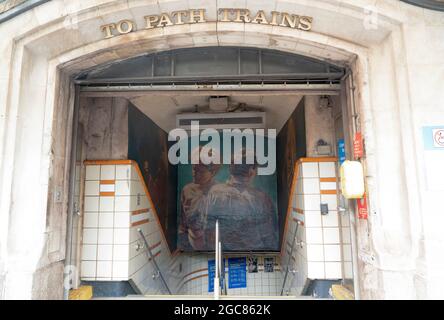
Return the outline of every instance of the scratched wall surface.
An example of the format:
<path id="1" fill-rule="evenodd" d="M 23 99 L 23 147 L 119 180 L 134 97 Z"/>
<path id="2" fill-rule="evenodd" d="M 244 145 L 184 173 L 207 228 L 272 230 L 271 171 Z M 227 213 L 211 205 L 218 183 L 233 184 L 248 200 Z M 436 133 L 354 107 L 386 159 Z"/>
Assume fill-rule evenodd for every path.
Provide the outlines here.
<path id="1" fill-rule="evenodd" d="M 168 158 L 168 150 L 169 146 L 167 133 L 160 128 L 149 118 L 134 106 L 130 104 L 128 110 L 128 158 L 137 162 L 142 172 L 146 184 L 148 188 L 170 248 L 175 249 L 176 247 L 177 224 L 176 217 L 176 200 L 177 168 L 169 163 Z"/>

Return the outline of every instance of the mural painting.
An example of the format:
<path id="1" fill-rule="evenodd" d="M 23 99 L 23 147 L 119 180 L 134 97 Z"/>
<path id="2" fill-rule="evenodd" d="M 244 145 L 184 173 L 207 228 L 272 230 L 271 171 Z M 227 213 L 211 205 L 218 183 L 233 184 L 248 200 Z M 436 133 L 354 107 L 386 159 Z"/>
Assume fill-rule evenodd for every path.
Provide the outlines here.
<path id="1" fill-rule="evenodd" d="M 245 158 L 248 150 L 242 149 L 243 164 L 216 164 L 208 165 L 200 164 L 178 165 L 178 220 L 179 224 L 178 237 L 178 248 L 187 251 L 212 251 L 215 247 L 215 222 L 219 221 L 221 241 L 225 251 L 278 251 L 277 188 L 276 183 L 277 175 L 257 175 L 258 163 L 246 164 Z"/>

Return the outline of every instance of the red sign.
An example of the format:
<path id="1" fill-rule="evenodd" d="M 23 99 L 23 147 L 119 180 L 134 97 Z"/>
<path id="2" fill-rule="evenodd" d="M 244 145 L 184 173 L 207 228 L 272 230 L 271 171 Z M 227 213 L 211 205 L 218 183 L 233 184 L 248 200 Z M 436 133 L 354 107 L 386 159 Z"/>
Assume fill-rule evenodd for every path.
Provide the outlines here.
<path id="1" fill-rule="evenodd" d="M 363 195 L 365 196 L 361 199 L 359 199 L 357 200 L 358 214 L 358 218 L 361 219 L 367 220 L 368 218 L 368 208 L 366 195 Z"/>
<path id="2" fill-rule="evenodd" d="M 353 142 L 354 150 L 354 157 L 355 159 L 359 159 L 363 157 L 364 155 L 364 150 L 362 134 L 363 133 L 357 132 L 355 135 Z"/>
<path id="3" fill-rule="evenodd" d="M 434 143 L 435 147 L 440 147 L 440 148 L 444 147 L 444 130 L 440 129 L 436 129 L 438 130 L 434 130 L 433 135 L 434 133 Z"/>

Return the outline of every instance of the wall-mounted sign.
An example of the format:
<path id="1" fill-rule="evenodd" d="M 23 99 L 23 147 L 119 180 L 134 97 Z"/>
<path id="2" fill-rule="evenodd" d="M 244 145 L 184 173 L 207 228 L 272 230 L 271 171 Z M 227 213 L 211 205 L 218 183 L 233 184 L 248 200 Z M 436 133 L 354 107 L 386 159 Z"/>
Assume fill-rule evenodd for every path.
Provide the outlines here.
<path id="1" fill-rule="evenodd" d="M 356 132 L 354 138 L 353 142 L 354 152 L 354 157 L 355 159 L 359 159 L 363 157 L 364 155 L 364 150 L 362 133 L 360 132 Z"/>
<path id="2" fill-rule="evenodd" d="M 432 130 L 433 142 L 433 146 L 436 148 L 444 148 L 444 128 L 440 128 L 438 129 L 434 129 Z"/>
<path id="3" fill-rule="evenodd" d="M 209 260 L 208 263 L 208 292 L 214 292 L 214 287 L 215 269 L 215 260 Z"/>
<path id="4" fill-rule="evenodd" d="M 341 187 L 342 195 L 347 199 L 361 199 L 365 193 L 365 185 L 364 172 L 362 164 L 360 161 L 350 161 L 346 160 L 341 166 L 340 171 L 340 175 Z"/>
<path id="5" fill-rule="evenodd" d="M 258 273 L 258 257 L 253 256 L 249 256 L 251 257 L 248 257 L 248 272 L 251 273 Z"/>
<path id="6" fill-rule="evenodd" d="M 368 209 L 367 198 L 365 194 L 364 197 L 362 199 L 358 199 L 357 202 L 358 214 L 358 218 L 363 220 L 367 220 L 368 218 Z"/>
<path id="7" fill-rule="evenodd" d="M 275 260 L 273 257 L 265 257 L 264 260 L 264 272 L 269 273 L 270 273 L 274 272 Z"/>
<path id="8" fill-rule="evenodd" d="M 423 141 L 425 150 L 434 151 L 444 151 L 444 125 L 442 126 L 431 126 L 423 127 Z"/>
<path id="9" fill-rule="evenodd" d="M 100 28 L 106 39 L 119 35 L 127 34 L 138 30 L 140 25 L 144 29 L 150 29 L 178 25 L 199 23 L 203 23 L 207 22 L 206 9 L 191 9 L 189 10 L 182 10 L 169 13 L 163 13 L 156 15 L 149 15 L 144 17 L 144 21 L 136 21 L 128 19 L 124 19 L 114 23 L 103 25 Z M 253 12 L 247 9 L 239 8 L 221 8 L 218 12 L 218 21 L 223 22 L 246 23 L 260 24 L 285 27 L 306 31 L 312 30 L 313 18 L 308 16 L 291 14 L 284 12 L 271 11 L 267 13 L 263 10 Z"/>
<path id="10" fill-rule="evenodd" d="M 215 269 L 215 260 L 208 260 L 208 292 L 214 292 L 214 287 Z M 220 287 L 222 288 L 225 286 L 221 278 Z M 223 267 L 225 270 L 225 259 L 223 259 Z"/>
<path id="11" fill-rule="evenodd" d="M 228 289 L 247 288 L 247 270 L 246 257 L 240 258 L 228 258 L 228 275 L 229 282 Z"/>
<path id="12" fill-rule="evenodd" d="M 338 151 L 338 157 L 339 163 L 341 166 L 346 159 L 345 142 L 345 140 L 344 139 L 340 139 L 338 142 L 338 147 L 337 145 Z"/>
<path id="13" fill-rule="evenodd" d="M 426 173 L 427 190 L 444 191 L 444 171 L 443 167 L 444 161 L 444 125 L 440 126 L 428 126 L 422 128 L 424 151 L 424 169 Z"/>

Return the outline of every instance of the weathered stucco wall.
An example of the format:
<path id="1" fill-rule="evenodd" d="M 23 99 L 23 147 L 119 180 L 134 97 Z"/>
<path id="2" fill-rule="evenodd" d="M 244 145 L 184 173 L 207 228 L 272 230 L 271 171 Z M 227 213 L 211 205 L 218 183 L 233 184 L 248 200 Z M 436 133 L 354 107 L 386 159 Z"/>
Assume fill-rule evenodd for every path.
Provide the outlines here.
<path id="1" fill-rule="evenodd" d="M 332 110 L 333 104 L 331 102 L 331 107 L 321 107 L 320 102 L 320 96 L 307 96 L 305 99 L 306 108 L 305 109 L 305 120 L 308 125 L 306 127 L 307 153 L 307 157 L 333 156 L 334 154 L 336 140 L 334 134 L 334 122 Z M 319 140 L 322 140 L 330 146 L 331 154 L 319 154 L 317 147 Z"/>
<path id="2" fill-rule="evenodd" d="M 444 186 L 432 189 L 427 186 L 421 126 L 444 124 L 444 92 L 441 88 L 444 76 L 444 14 L 414 7 L 398 1 L 347 0 L 313 1 L 287 0 L 246 0 L 234 3 L 228 0 L 184 1 L 113 1 L 109 0 L 73 1 L 52 0 L 0 25 L 0 212 L 0 293 L 3 298 L 49 297 L 50 286 L 55 282 L 43 274 L 51 272 L 51 264 L 63 265 L 66 229 L 68 165 L 73 101 L 73 89 L 69 81 L 73 74 L 96 65 L 148 52 L 185 47 L 219 45 L 250 46 L 294 52 L 349 65 L 354 75 L 354 96 L 359 113 L 358 124 L 365 133 L 367 153 L 366 170 L 370 201 L 370 220 L 355 222 L 358 244 L 360 291 L 362 298 L 442 298 L 444 260 L 442 256 L 444 216 L 439 202 Z M 145 15 L 202 7 L 207 9 L 208 22 L 150 29 L 139 28 L 137 32 L 104 40 L 99 26 L 127 18 L 142 22 Z M 313 30 L 309 32 L 276 26 L 238 23 L 215 22 L 218 8 L 233 7 L 282 11 L 314 16 Z M 55 201 L 53 194 L 58 187 L 64 190 L 62 201 Z"/>
<path id="3" fill-rule="evenodd" d="M 80 107 L 80 116 L 79 123 L 83 126 L 84 138 L 84 156 L 85 160 L 119 160 L 128 158 L 128 101 L 123 98 L 81 98 Z"/>

